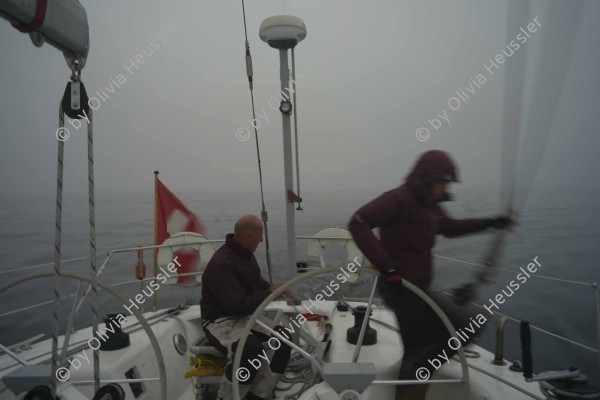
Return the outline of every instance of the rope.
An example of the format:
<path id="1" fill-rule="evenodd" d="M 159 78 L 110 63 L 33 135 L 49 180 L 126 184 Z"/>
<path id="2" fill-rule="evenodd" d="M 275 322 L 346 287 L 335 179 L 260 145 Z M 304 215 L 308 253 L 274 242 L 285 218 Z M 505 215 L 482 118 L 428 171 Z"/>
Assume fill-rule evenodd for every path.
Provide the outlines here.
<path id="1" fill-rule="evenodd" d="M 268 228 L 268 216 L 265 205 L 264 199 L 263 182 L 260 152 L 258 136 L 258 131 L 255 123 L 253 123 L 255 138 L 258 165 L 259 179 L 261 198 L 261 217 L 264 225 L 265 241 L 267 265 L 270 283 L 273 284 L 271 259 L 270 252 Z M 253 118 L 252 121 L 256 121 L 255 105 L 253 91 L 253 80 L 252 65 L 249 42 L 248 39 L 244 0 L 242 0 L 242 6 L 244 27 L 245 39 L 245 54 L 247 73 L 251 98 L 252 114 Z"/>
<path id="2" fill-rule="evenodd" d="M 57 173 L 56 208 L 55 215 L 55 240 L 54 263 L 53 290 L 52 325 L 52 342 L 51 379 L 51 386 L 52 396 L 56 397 L 56 391 L 57 379 L 56 374 L 58 367 L 58 342 L 60 319 L 59 321 L 60 303 L 60 281 L 59 283 L 61 256 L 61 236 L 62 204 L 63 172 L 64 146 L 64 141 L 58 139 Z M 64 127 L 64 116 L 62 102 L 59 107 L 59 130 Z"/>
<path id="3" fill-rule="evenodd" d="M 281 378 L 275 390 L 280 391 L 289 391 L 295 384 L 302 383 L 304 384 L 296 391 L 290 394 L 284 396 L 284 400 L 296 400 L 310 387 L 314 385 L 319 378 L 318 373 L 313 369 L 310 361 L 299 353 L 296 352 L 292 354 L 284 375 Z M 282 383 L 288 385 L 281 385 Z"/>
<path id="4" fill-rule="evenodd" d="M 89 214 L 90 236 L 90 257 L 92 288 L 92 293 L 91 297 L 92 305 L 92 325 L 93 337 L 98 339 L 98 333 L 97 290 L 97 281 L 96 252 L 95 227 L 95 214 L 94 191 L 94 173 L 93 150 L 93 110 L 89 109 L 88 136 L 88 178 L 89 200 Z M 94 377 L 94 392 L 98 392 L 100 388 L 100 373 L 99 350 L 94 348 L 93 353 Z"/>

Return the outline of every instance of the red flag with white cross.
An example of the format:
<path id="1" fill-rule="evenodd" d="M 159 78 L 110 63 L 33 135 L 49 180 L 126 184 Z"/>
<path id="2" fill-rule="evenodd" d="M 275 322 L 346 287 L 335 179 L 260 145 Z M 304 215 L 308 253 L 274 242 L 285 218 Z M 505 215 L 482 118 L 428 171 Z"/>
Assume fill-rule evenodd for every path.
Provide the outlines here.
<path id="1" fill-rule="evenodd" d="M 161 244 L 173 234 L 181 232 L 194 232 L 204 235 L 205 231 L 204 225 L 197 215 L 190 211 L 157 177 L 156 181 L 157 187 L 157 224 L 156 245 Z M 200 256 L 196 250 L 192 253 L 176 252 L 173 255 L 178 257 L 178 261 L 182 266 L 177 268 L 179 274 L 195 272 L 196 267 L 200 261 Z M 177 283 L 187 283 L 196 281 L 194 276 L 188 276 L 184 277 L 179 277 Z"/>

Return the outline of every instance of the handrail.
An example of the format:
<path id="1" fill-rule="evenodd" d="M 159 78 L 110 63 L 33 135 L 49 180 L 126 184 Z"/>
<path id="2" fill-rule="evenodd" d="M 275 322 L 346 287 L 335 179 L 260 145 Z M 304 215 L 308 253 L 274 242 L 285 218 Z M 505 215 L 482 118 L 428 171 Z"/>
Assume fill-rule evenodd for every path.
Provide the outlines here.
<path id="1" fill-rule="evenodd" d="M 483 268 L 505 272 L 512 273 L 516 275 L 520 273 L 520 271 L 515 271 L 507 269 L 495 267 L 488 266 L 481 264 L 465 261 L 449 257 L 439 255 L 431 253 L 435 257 L 449 260 L 468 265 L 475 266 Z M 550 277 L 537 274 L 531 276 L 531 278 L 537 278 L 556 281 L 564 283 L 568 283 L 589 286 L 593 286 L 597 283 L 591 282 L 585 282 L 570 280 L 560 278 Z"/>
<path id="2" fill-rule="evenodd" d="M 30 269 L 38 268 L 46 266 L 53 266 L 55 262 L 49 262 L 51 263 L 35 264 L 37 265 L 28 266 L 20 268 L 7 270 L 0 270 L 0 275 L 13 272 L 17 272 L 25 270 Z M 62 260 L 61 259 L 61 264 L 63 264 L 75 261 L 89 260 L 89 256 L 85 256 L 83 257 L 79 257 L 70 259 Z M 105 253 L 100 253 L 97 255 L 106 255 L 109 253 L 107 252 Z"/>
<path id="3" fill-rule="evenodd" d="M 135 251 L 136 253 L 147 249 L 157 249 L 165 247 L 180 247 L 182 244 L 177 244 L 175 245 L 171 244 L 163 245 L 153 245 L 141 246 L 133 248 L 127 248 L 114 250 L 110 250 L 107 257 L 97 272 L 96 277 L 97 278 L 100 276 L 108 264 L 114 254 L 129 252 Z M 84 294 L 82 298 L 77 305 L 75 309 L 75 314 L 77 314 L 85 299 L 91 290 L 91 286 L 89 286 Z M 203 241 L 191 241 L 185 244 L 187 245 L 210 243 L 222 242 L 225 240 L 207 240 Z"/>
<path id="4" fill-rule="evenodd" d="M 541 328 L 530 324 L 530 328 L 534 329 L 538 331 L 571 344 L 578 346 L 586 350 L 600 354 L 599 350 L 586 345 L 567 338 Z M 520 323 L 521 321 L 517 319 L 497 311 L 493 313 L 506 318 L 513 322 Z M 453 296 L 452 294 L 447 292 L 440 289 L 436 289 L 436 290 L 449 296 Z M 478 304 L 471 302 L 468 303 L 472 305 L 484 309 L 484 307 Z"/>
<path id="5" fill-rule="evenodd" d="M 439 258 L 457 262 L 463 264 L 483 268 L 516 274 L 520 272 L 502 268 L 487 266 L 485 265 L 432 253 L 433 256 Z M 141 250 L 168 247 L 173 247 L 173 245 L 150 245 L 148 246 L 110 250 L 106 252 L 98 253 L 101 256 L 108 256 L 112 253 L 118 253 Z M 530 277 L 557 281 L 560 282 L 580 285 L 593 286 L 598 283 L 592 282 L 585 282 L 545 276 L 537 274 Z M 0 270 L 0 275 L 11 272 L 16 272 L 28 269 L 37 268 L 45 266 L 52 266 L 54 263 L 45 263 L 8 270 Z M 342 241 L 353 240 L 349 238 L 331 237 L 322 237 L 316 238 L 313 236 L 296 236 L 296 239 L 305 240 L 313 239 L 326 240 L 338 240 Z M 208 240 L 200 242 L 193 241 L 186 244 L 217 243 L 221 243 L 226 242 L 222 239 L 216 240 Z M 89 259 L 87 256 L 60 261 L 64 263 Z"/>
<path id="6" fill-rule="evenodd" d="M 543 279 L 558 282 L 584 286 L 588 286 L 594 289 L 594 295 L 596 306 L 596 320 L 598 343 L 598 349 L 594 348 L 543 329 L 534 325 L 530 325 L 530 327 L 550 336 L 580 347 L 586 350 L 593 352 L 598 353 L 600 361 L 600 285 L 596 282 L 585 282 L 565 279 L 535 274 L 530 278 Z M 504 268 L 500 268 L 467 261 L 432 253 L 433 256 L 439 258 L 471 266 L 510 273 L 518 275 L 520 271 L 515 271 Z M 328 240 L 338 240 L 340 241 L 353 240 L 348 238 L 330 237 L 320 237 L 316 238 L 313 236 L 296 236 L 297 239 L 307 240 L 311 239 Z M 496 312 L 497 315 L 503 316 L 512 321 L 517 322 L 521 322 L 516 319 L 502 313 Z M 437 289 L 447 295 L 452 296 L 450 293 Z M 314 268 L 306 267 L 305 271 L 313 270 Z M 482 308 L 482 306 L 471 302 L 475 306 Z"/>
<path id="7" fill-rule="evenodd" d="M 503 268 L 493 267 L 482 264 L 462 260 L 433 253 L 432 254 L 433 256 L 439 258 L 457 262 L 463 264 L 493 270 L 506 272 L 515 274 L 515 275 L 519 273 L 519 271 L 515 271 Z M 530 277 L 556 281 L 566 283 L 589 286 L 593 286 L 596 282 L 585 282 L 552 277 L 537 274 Z M 335 240 L 342 241 L 353 240 L 352 238 L 334 237 L 325 237 L 303 236 L 296 236 L 296 239 L 305 240 L 310 240 L 314 239 L 321 240 Z"/>
<path id="8" fill-rule="evenodd" d="M 0 314 L 0 318 L 10 315 L 25 311 L 52 303 L 54 301 L 50 300 L 27 306 L 20 309 L 10 311 Z M 129 284 L 135 284 L 141 281 L 151 281 L 156 279 L 153 277 L 151 278 L 145 278 L 141 280 L 136 280 L 114 283 L 115 284 L 106 285 L 112 288 L 122 286 Z M 181 277 L 199 275 L 203 274 L 203 271 L 196 272 L 180 274 L 174 274 L 170 276 L 174 277 Z M 66 300 L 77 296 L 77 293 L 72 293 L 72 294 L 62 297 L 58 300 Z"/>
<path id="9" fill-rule="evenodd" d="M 13 272 L 17 272 L 25 270 L 30 269 L 38 268 L 46 266 L 52 266 L 55 264 L 52 262 L 48 263 L 38 264 L 19 268 L 7 270 L 0 270 L 0 275 Z M 103 252 L 98 252 L 96 256 L 109 256 L 111 252 L 114 253 L 118 253 L 132 251 L 131 248 L 125 248 L 119 249 L 111 250 Z M 73 258 L 71 259 L 61 260 L 61 264 L 77 261 L 89 260 L 90 256 L 85 256 L 81 257 Z M 189 244 L 216 243 L 222 243 L 226 241 L 222 239 L 218 239 L 216 240 L 208 240 L 200 242 L 191 241 L 191 242 L 185 244 Z M 140 250 L 157 248 L 166 247 L 174 247 L 174 245 L 154 245 L 137 248 L 136 246 L 136 250 Z"/>
<path id="10" fill-rule="evenodd" d="M 545 276 L 537 274 L 530 277 L 537 278 L 578 285 L 590 286 L 594 289 L 596 300 L 597 326 L 599 333 L 599 349 L 600 347 L 600 293 L 598 284 L 594 282 L 584 282 Z M 599 350 L 576 341 L 543 329 L 531 324 L 531 328 L 555 338 L 566 342 L 592 352 L 600 354 Z M 519 272 L 503 268 L 493 267 L 477 263 L 444 256 L 433 253 L 434 257 L 440 258 L 475 267 L 483 268 L 516 274 L 520 273 Z M 174 247 L 171 245 L 151 245 L 149 246 L 125 248 L 112 250 L 101 254 L 109 257 L 113 254 L 165 247 Z M 33 305 L 27 306 L 17 310 L 13 310 L 0 314 L 0 318 L 6 316 L 51 303 L 47 301 Z M 0 271 L 0 274 L 45 266 L 50 266 L 54 263 L 46 263 L 5 271 Z M 225 240 L 207 240 L 205 241 L 191 242 L 188 244 L 215 243 L 223 243 Z M 121 282 L 110 285 L 112 287 L 128 284 L 139 283 L 140 280 Z M 332 240 L 353 240 L 348 238 L 323 237 L 317 239 Z M 505 317 L 514 322 L 520 322 L 519 320 L 499 312 L 494 313 Z M 195 275 L 203 273 L 201 272 L 171 275 L 175 277 Z M 81 257 L 73 259 L 65 260 L 62 262 L 70 262 L 88 259 L 90 257 Z M 312 236 L 297 236 L 296 239 L 316 239 Z M 72 294 L 59 299 L 64 300 L 76 296 Z M 98 275 L 100 274 L 106 265 L 104 265 L 98 270 Z M 437 289 L 441 292 L 452 297 L 450 293 Z M 154 280 L 153 276 L 152 278 L 144 278 L 142 281 L 150 280 Z M 470 303 L 481 308 L 484 308 L 480 304 Z"/>
<path id="11" fill-rule="evenodd" d="M 45 305 L 52 304 L 54 300 L 51 300 L 42 302 L 36 304 L 23 307 L 20 309 L 8 311 L 4 313 L 0 314 L 0 318 L 10 315 L 25 311 Z M 74 293 L 60 298 L 59 301 L 66 300 L 70 298 L 74 297 L 77 295 Z"/>
<path id="12" fill-rule="evenodd" d="M 100 276 L 108 264 L 114 254 L 130 252 L 141 250 L 169 247 L 174 247 L 174 245 L 148 245 L 148 246 L 124 248 L 111 250 L 103 253 L 99 253 L 99 255 L 104 255 L 107 257 L 97 272 L 97 277 Z M 50 301 L 41 302 L 36 304 L 23 307 L 21 309 L 13 310 L 0 314 L 0 318 L 6 316 L 35 308 L 48 304 L 50 304 L 54 301 L 50 300 Z M 46 263 L 32 266 L 27 266 L 22 268 L 5 271 L 0 271 L 0 274 L 9 272 L 13 272 L 45 266 L 51 266 L 55 263 Z M 218 240 L 192 241 L 186 244 L 191 245 L 207 243 L 223 243 L 224 239 L 216 239 Z M 90 288 L 88 287 L 85 293 L 76 307 L 75 315 L 79 310 L 88 293 Z M 108 286 L 115 287 L 132 283 L 139 283 L 140 279 L 134 281 L 120 282 Z M 87 255 L 86 257 L 80 257 L 62 261 L 63 263 L 68 262 L 79 261 L 89 259 Z M 173 277 L 188 276 L 202 274 L 202 272 L 195 272 L 197 273 L 174 274 Z M 61 298 L 58 300 L 65 300 L 76 296 L 76 292 L 67 296 Z M 155 280 L 155 278 L 150 278 L 144 279 L 141 281 L 150 280 Z"/>

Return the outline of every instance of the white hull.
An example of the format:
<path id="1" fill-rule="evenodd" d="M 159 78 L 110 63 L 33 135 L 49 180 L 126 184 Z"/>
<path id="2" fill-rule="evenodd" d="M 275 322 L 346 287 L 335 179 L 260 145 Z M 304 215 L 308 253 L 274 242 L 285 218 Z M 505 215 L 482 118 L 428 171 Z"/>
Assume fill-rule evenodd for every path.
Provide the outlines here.
<path id="1" fill-rule="evenodd" d="M 469 358 L 469 372 L 470 378 L 468 383 L 445 383 L 432 385 L 427 399 L 520 399 L 543 398 L 537 383 L 526 383 L 521 374 L 509 370 L 508 365 L 498 366 L 491 364 L 494 354 L 471 344 L 468 348 L 480 354 L 480 358 Z M 151 325 L 164 357 L 167 377 L 167 399 L 194 400 L 195 396 L 191 380 L 183 377 L 189 370 L 188 362 L 192 354 L 189 347 L 203 337 L 199 306 L 193 306 L 175 315 L 156 319 Z M 134 369 L 136 378 L 158 378 L 157 361 L 145 332 L 141 329 L 130 333 L 130 346 L 121 350 L 100 352 L 101 381 L 125 380 L 127 371 Z M 380 325 L 372 324 L 378 332 L 378 342 L 374 345 L 361 347 L 359 362 L 374 363 L 377 373 L 377 380 L 396 380 L 402 353 L 402 344 L 398 334 Z M 333 327 L 330 337 L 332 341 L 328 362 L 350 362 L 356 346 L 346 342 L 346 330 L 354 324 L 354 319 L 350 311 L 336 311 L 334 301 L 326 301 L 318 312 L 313 308 L 313 313 L 325 315 Z M 85 346 L 72 355 L 73 363 L 70 369 L 70 382 L 93 380 L 92 352 L 86 343 L 91 336 L 91 327 L 75 332 L 72 336 L 70 349 Z M 21 351 L 18 355 L 34 364 L 50 360 L 50 339 L 33 345 L 30 350 Z M 361 399 L 394 399 L 394 385 L 373 384 L 361 395 Z M 459 362 L 452 360 L 442 367 L 431 379 L 460 379 L 462 375 Z M 158 381 L 140 383 L 143 393 L 136 398 L 146 400 L 160 400 L 160 385 Z M 332 390 L 327 383 L 321 382 L 303 393 L 300 400 L 317 399 L 316 394 L 326 399 Z M 395 318 L 390 309 L 375 306 L 371 317 L 395 326 Z M 17 362 L 4 354 L 0 359 L 0 377 L 5 375 L 18 367 Z M 188 350 L 183 356 L 177 352 L 172 339 L 177 333 L 186 338 Z M 93 398 L 93 385 L 87 384 L 75 386 L 88 398 Z M 306 322 L 307 327 L 319 341 L 323 334 L 314 322 Z M 282 302 L 273 302 L 268 309 L 280 308 L 293 313 L 295 309 Z M 120 383 L 128 399 L 135 399 L 130 384 Z M 0 392 L 0 400 L 18 399 L 8 389 Z M 127 332 L 127 327 L 136 323 L 131 315 L 123 326 Z M 217 391 L 219 377 L 213 377 L 211 390 Z M 144 313 L 148 320 L 162 311 Z M 283 399 L 284 392 L 276 392 L 278 399 Z"/>

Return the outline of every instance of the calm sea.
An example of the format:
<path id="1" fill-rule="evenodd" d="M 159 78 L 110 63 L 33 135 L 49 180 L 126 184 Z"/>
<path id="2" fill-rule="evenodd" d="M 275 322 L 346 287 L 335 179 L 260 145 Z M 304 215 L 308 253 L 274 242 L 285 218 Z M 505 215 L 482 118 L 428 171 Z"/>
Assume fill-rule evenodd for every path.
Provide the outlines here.
<path id="1" fill-rule="evenodd" d="M 595 253 L 599 242 L 600 208 L 581 196 L 561 192 L 562 197 L 552 193 L 530 201 L 522 212 L 518 229 L 512 236 L 500 266 L 517 272 L 537 256 L 542 267 L 534 274 L 582 282 L 600 282 Z M 598 347 L 596 325 L 594 289 L 590 286 L 531 278 L 500 306 L 498 311 L 594 348 Z M 52 272 L 52 265 L 15 272 L 6 271 L 53 261 L 54 243 L 54 195 L 23 196 L 1 195 L 0 200 L 0 272 L 0 286 L 33 273 Z M 107 250 L 153 243 L 153 194 L 144 194 L 97 195 L 96 210 L 98 265 L 103 263 Z M 29 338 L 40 332 L 50 335 L 50 304 L 7 316 L 10 310 L 52 299 L 51 279 L 44 278 L 25 283 L 0 295 L 0 343 L 7 345 Z M 302 193 L 304 211 L 296 213 L 297 235 L 311 235 L 326 227 L 344 227 L 353 211 L 379 193 L 373 192 L 321 192 Z M 239 216 L 246 213 L 260 214 L 260 199 L 258 193 L 178 193 L 179 197 L 205 222 L 209 239 L 222 239 Z M 598 373 L 598 354 L 533 331 L 534 370 L 561 369 L 577 366 L 589 374 Z M 88 205 L 85 195 L 64 195 L 62 253 L 64 260 L 89 255 Z M 268 192 L 265 199 L 269 215 L 269 233 L 274 280 L 288 279 L 297 275 L 293 268 L 285 266 L 286 255 L 285 220 L 282 194 Z M 449 240 L 441 237 L 434 252 L 440 256 L 479 263 L 492 238 L 489 233 Z M 447 207 L 455 217 L 485 216 L 494 215 L 494 205 L 483 191 L 462 194 Z M 468 281 L 477 269 L 445 258 L 436 258 L 435 286 L 447 290 Z M 133 278 L 136 253 L 115 255 L 102 275 L 101 281 L 110 283 Z M 196 304 L 200 296 L 200 287 L 181 288 L 168 286 L 160 288 L 159 307 L 189 300 Z M 476 301 L 480 305 L 488 304 L 516 275 L 502 272 L 495 275 L 495 282 L 483 288 Z M 505 334 L 505 358 L 512 360 L 520 359 L 519 329 L 517 324 L 509 322 Z M 482 309 L 489 322 L 478 344 L 493 350 L 497 320 Z M 100 294 L 100 315 L 123 309 L 105 294 Z M 62 270 L 89 275 L 89 261 L 64 263 Z M 60 284 L 65 296 L 75 292 L 78 283 L 64 279 Z M 61 310 L 63 324 L 71 311 L 72 298 L 62 302 Z M 119 288 L 127 296 L 134 297 L 141 287 L 137 284 Z M 257 256 L 267 277 L 264 242 L 257 251 Z M 82 311 L 76 320 L 76 329 L 89 324 L 89 316 Z M 328 261 L 341 263 L 339 251 L 325 253 Z M 367 295 L 369 286 L 366 282 L 351 294 Z M 147 251 L 145 261 L 150 272 L 152 255 Z M 299 245 L 298 260 L 305 259 L 304 248 Z"/>

